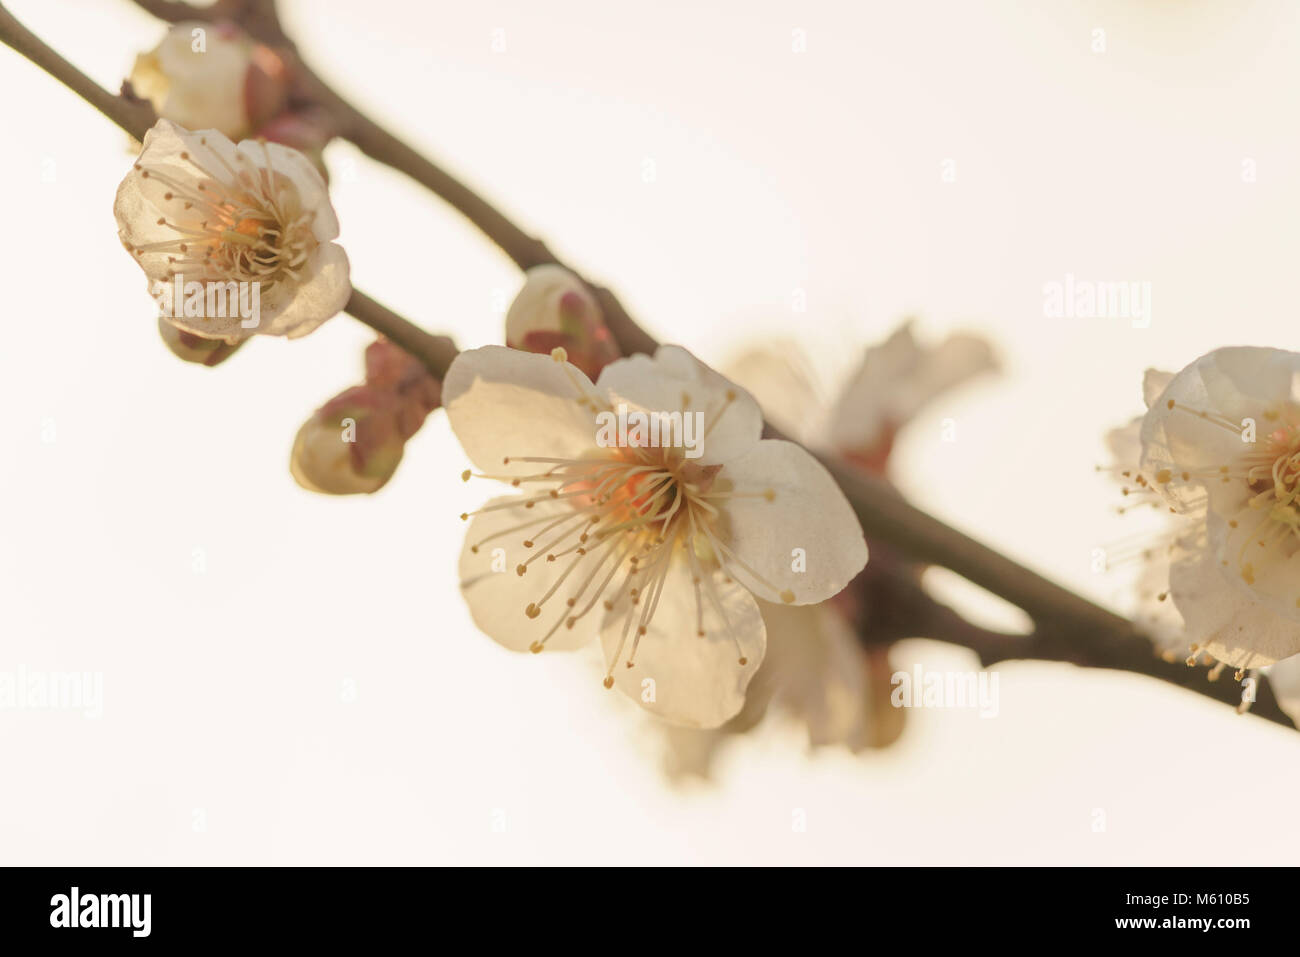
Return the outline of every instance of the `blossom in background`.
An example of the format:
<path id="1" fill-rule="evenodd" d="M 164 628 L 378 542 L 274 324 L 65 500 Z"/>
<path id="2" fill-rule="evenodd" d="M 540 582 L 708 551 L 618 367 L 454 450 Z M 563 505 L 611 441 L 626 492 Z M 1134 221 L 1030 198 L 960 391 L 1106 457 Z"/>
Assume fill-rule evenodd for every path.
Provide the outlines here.
<path id="1" fill-rule="evenodd" d="M 528 270 L 524 285 L 509 308 L 506 319 L 506 345 L 520 350 L 548 355 L 557 347 L 564 349 L 569 361 L 591 379 L 596 379 L 606 364 L 620 357 L 620 352 L 605 323 L 600 305 L 581 280 L 564 268 L 554 265 L 543 265 Z"/>
<path id="2" fill-rule="evenodd" d="M 854 752 L 890 744 L 901 734 L 904 712 L 889 705 L 892 669 L 886 648 L 864 648 L 850 622 L 855 612 L 852 586 L 828 602 L 807 607 L 783 607 L 760 602 L 768 636 L 768 656 L 754 683 L 763 692 L 740 715 L 717 731 L 666 729 L 665 769 L 672 778 L 708 777 L 715 754 L 729 737 L 756 726 L 768 705 L 805 726 L 810 748 L 840 745 Z M 881 345 L 868 348 L 833 402 L 823 394 L 812 366 L 797 343 L 782 340 L 748 351 L 727 367 L 727 374 L 754 394 L 771 422 L 808 445 L 826 448 L 883 477 L 897 432 L 930 401 L 998 366 L 986 340 L 959 332 L 933 345 L 918 343 L 907 320 Z"/>
<path id="3" fill-rule="evenodd" d="M 283 110 L 289 94 L 289 77 L 283 61 L 273 50 L 256 42 L 236 25 L 183 22 L 172 25 L 156 48 L 137 56 L 129 77 L 133 92 L 150 103 L 158 115 L 188 129 L 214 129 L 233 140 L 246 139 Z"/>
<path id="4" fill-rule="evenodd" d="M 419 361 L 387 340 L 378 340 L 366 349 L 366 384 L 349 388 L 316 411 L 298 431 L 291 454 L 291 474 L 304 489 L 327 494 L 375 493 L 392 477 L 402 457 L 406 441 L 416 433 L 440 399 L 440 385 Z"/>
<path id="5" fill-rule="evenodd" d="M 1171 378 L 1155 396 L 1148 394 L 1149 408 L 1141 423 L 1140 486 L 1154 490 L 1185 523 L 1179 531 L 1169 570 L 1169 596 L 1183 621 L 1185 641 L 1221 661 L 1241 669 L 1266 665 L 1300 652 L 1300 392 L 1300 354 L 1267 348 L 1233 347 L 1209 352 Z"/>
<path id="6" fill-rule="evenodd" d="M 450 424 L 481 477 L 503 481 L 519 493 L 495 498 L 473 513 L 460 563 L 462 588 L 475 622 L 489 636 L 512 650 L 570 649 L 599 636 L 606 664 L 605 687 L 616 686 L 650 711 L 675 724 L 714 728 L 740 712 L 748 685 L 764 656 L 766 636 L 756 597 L 785 605 L 823 601 L 843 588 L 867 561 L 866 545 L 852 509 L 826 470 L 802 448 L 787 441 L 761 439 L 762 415 L 750 396 L 680 347 L 663 346 L 654 355 L 621 359 L 605 366 L 595 384 L 558 349 L 549 357 L 489 345 L 457 356 L 444 379 L 443 397 Z M 691 458 L 677 444 L 650 444 L 643 435 L 624 444 L 601 443 L 604 425 L 617 406 L 701 421 L 703 442 Z"/>
<path id="7" fill-rule="evenodd" d="M 150 279 L 150 291 L 169 306 L 163 314 L 172 325 L 202 337 L 234 342 L 258 333 L 302 337 L 343 309 L 351 293 L 347 255 L 335 242 L 339 225 L 320 174 L 302 154 L 281 144 L 245 141 L 236 146 L 215 129 L 191 132 L 162 119 L 146 134 L 141 155 L 118 189 L 115 206 L 120 239 Z M 172 292 L 180 283 L 210 285 L 222 293 L 223 308 L 213 310 L 211 297 L 195 311 Z M 240 285 L 239 294 L 258 304 L 252 318 L 228 306 L 236 291 L 229 283 Z"/>

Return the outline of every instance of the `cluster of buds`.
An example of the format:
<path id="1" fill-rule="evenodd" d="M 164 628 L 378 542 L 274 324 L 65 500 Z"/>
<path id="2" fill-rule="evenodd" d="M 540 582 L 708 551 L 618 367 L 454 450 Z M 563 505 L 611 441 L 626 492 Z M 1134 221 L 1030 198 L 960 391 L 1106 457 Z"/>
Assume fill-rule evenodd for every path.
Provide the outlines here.
<path id="1" fill-rule="evenodd" d="M 279 52 L 253 39 L 238 25 L 227 22 L 211 24 L 194 21 L 174 24 L 155 48 L 137 56 L 128 80 L 133 93 L 149 102 L 159 116 L 190 130 L 216 129 L 234 142 L 252 138 L 278 142 L 303 152 L 325 177 L 322 152 L 332 135 L 332 125 L 326 113 L 312 104 L 295 100 L 293 71 Z"/>
<path id="2" fill-rule="evenodd" d="M 441 385 L 418 360 L 388 341 L 380 339 L 370 345 L 365 352 L 365 383 L 348 389 L 328 401 L 303 424 L 294 441 L 290 465 L 292 475 L 302 488 L 326 494 L 372 493 L 383 487 L 395 472 L 403 455 L 405 443 L 419 430 L 428 414 L 440 405 Z"/>

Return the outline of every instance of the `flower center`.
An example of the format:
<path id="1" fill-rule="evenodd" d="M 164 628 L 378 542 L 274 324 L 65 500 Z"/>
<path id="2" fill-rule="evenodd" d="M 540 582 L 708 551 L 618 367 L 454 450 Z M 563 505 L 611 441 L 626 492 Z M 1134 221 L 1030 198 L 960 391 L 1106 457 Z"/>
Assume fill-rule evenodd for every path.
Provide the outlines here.
<path id="1" fill-rule="evenodd" d="M 165 253 L 168 278 L 181 274 L 196 281 L 234 281 L 259 282 L 264 293 L 280 282 L 301 280 L 301 270 L 317 244 L 310 227 L 314 214 L 303 210 L 296 190 L 286 177 L 273 171 L 268 147 L 264 166 L 255 165 L 243 152 L 236 152 L 234 167 L 201 136 L 198 140 L 201 153 L 182 152 L 179 157 L 194 164 L 204 176 L 186 182 L 170 171 L 137 164 L 142 177 L 155 179 L 166 187 L 161 196 L 164 214 L 156 223 L 171 229 L 176 237 L 131 248 L 138 258 L 147 253 Z"/>
<path id="2" fill-rule="evenodd" d="M 703 639 L 709 635 L 705 613 L 706 605 L 737 650 L 740 666 L 749 664 L 726 612 L 718 580 L 730 584 L 737 568 L 772 592 L 777 590 L 730 548 L 726 503 L 738 498 L 776 499 L 775 490 L 739 491 L 725 476 L 725 466 L 696 464 L 674 447 L 599 448 L 576 458 L 506 457 L 502 465 L 526 463 L 537 466 L 536 472 L 523 475 L 462 473 L 462 479 L 489 478 L 540 491 L 460 515 L 464 519 L 487 511 L 543 508 L 541 518 L 522 517 L 519 522 L 470 543 L 472 553 L 494 541 L 515 541 L 531 554 L 514 569 L 521 578 L 539 561 L 565 564 L 544 593 L 523 605 L 525 617 L 536 620 L 555 604 L 563 606 L 546 633 L 530 647 L 539 654 L 561 627 L 571 629 L 600 605 L 606 614 L 623 616 L 620 640 L 605 677 L 605 687 L 613 687 L 613 665 L 620 660 L 634 668 L 640 641 L 647 633 L 668 584 L 670 570 L 686 566 L 693 590 L 696 635 Z M 781 600 L 793 603 L 795 595 L 787 590 L 779 592 Z M 582 391 L 582 401 L 596 406 L 601 402 Z"/>

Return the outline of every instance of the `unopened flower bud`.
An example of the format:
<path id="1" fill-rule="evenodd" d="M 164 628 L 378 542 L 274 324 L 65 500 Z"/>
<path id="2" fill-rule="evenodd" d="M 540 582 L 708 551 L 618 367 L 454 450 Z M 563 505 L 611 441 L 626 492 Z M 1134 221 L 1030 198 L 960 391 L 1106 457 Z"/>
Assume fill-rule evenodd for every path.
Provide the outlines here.
<path id="1" fill-rule="evenodd" d="M 172 353 L 184 361 L 202 364 L 209 367 L 217 365 L 229 358 L 246 340 L 242 340 L 232 343 L 222 339 L 208 339 L 178 328 L 160 317 L 158 321 L 159 333 L 164 343 Z"/>
<path id="2" fill-rule="evenodd" d="M 398 401 L 389 390 L 365 385 L 351 388 L 327 402 L 301 427 L 295 439 L 291 456 L 291 474 L 300 485 L 309 490 L 329 494 L 371 493 L 382 487 L 394 473 L 402 457 L 405 439 L 399 433 L 397 418 Z"/>
<path id="3" fill-rule="evenodd" d="M 506 319 L 506 344 L 514 349 L 550 355 L 557 346 L 565 350 L 567 360 L 595 381 L 603 367 L 622 355 L 606 325 L 599 304 L 581 280 L 567 270 L 555 265 L 542 265 L 529 270 L 523 287 L 509 308 Z"/>
<path id="4" fill-rule="evenodd" d="M 429 413 L 439 405 L 441 387 L 421 362 L 392 343 L 381 339 L 366 348 L 366 384 L 348 389 L 322 406 L 298 431 L 291 457 L 291 473 L 302 488 L 326 494 L 355 494 L 376 492 L 390 479 L 401 461 L 406 441 L 418 431 Z"/>
<path id="5" fill-rule="evenodd" d="M 193 21 L 174 24 L 156 48 L 137 57 L 129 78 L 134 93 L 150 102 L 158 115 L 191 130 L 216 129 L 234 140 L 243 139 L 282 110 L 288 98 L 289 78 L 282 59 L 269 48 L 257 43 L 233 23 L 210 24 Z"/>

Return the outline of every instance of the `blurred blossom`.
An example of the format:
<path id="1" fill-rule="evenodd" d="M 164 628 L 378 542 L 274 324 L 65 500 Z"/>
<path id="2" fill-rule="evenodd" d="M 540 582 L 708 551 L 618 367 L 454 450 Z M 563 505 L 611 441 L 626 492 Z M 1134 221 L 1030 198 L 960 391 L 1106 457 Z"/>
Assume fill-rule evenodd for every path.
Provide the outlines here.
<path id="1" fill-rule="evenodd" d="M 717 728 L 741 711 L 749 682 L 763 659 L 767 635 L 756 598 L 791 605 L 821 601 L 840 591 L 865 564 L 866 544 L 852 509 L 826 470 L 805 450 L 791 442 L 761 439 L 762 416 L 753 398 L 678 346 L 661 346 L 655 355 L 620 359 L 606 366 L 595 385 L 557 349 L 551 358 L 491 345 L 458 355 L 444 380 L 448 421 L 481 476 L 507 482 L 524 494 L 500 496 L 474 513 L 460 561 L 462 589 L 475 622 L 489 636 L 512 650 L 572 649 L 599 637 L 606 660 L 605 687 L 616 686 L 648 711 L 674 724 Z M 672 443 L 601 444 L 601 422 L 615 404 L 700 419 L 705 440 L 694 458 Z M 800 548 L 813 554 L 802 568 L 790 560 Z"/>
<path id="2" fill-rule="evenodd" d="M 249 136 L 283 109 L 289 93 L 289 78 L 284 63 L 274 51 L 255 42 L 236 25 L 229 23 L 184 22 L 173 25 L 156 48 L 137 57 L 129 78 L 134 93 L 151 103 L 158 115 L 189 129 L 215 129 L 235 141 Z"/>
<path id="3" fill-rule="evenodd" d="M 985 372 L 998 369 L 988 342 L 967 334 L 956 334 L 931 347 L 916 343 L 909 320 L 899 327 L 882 345 L 869 348 L 834 402 L 826 396 L 816 373 L 800 346 L 792 341 L 778 341 L 743 353 L 725 371 L 756 397 L 770 423 L 808 445 L 833 451 L 884 477 L 896 432 L 934 398 Z M 852 751 L 888 746 L 901 735 L 905 712 L 891 706 L 892 674 L 887 647 L 864 647 L 854 629 L 861 601 L 856 581 L 829 601 L 815 605 L 785 607 L 759 602 L 768 633 L 768 656 L 754 683 L 765 690 L 764 706 L 794 719 L 806 729 L 810 748 L 841 745 Z M 712 761 L 727 734 L 746 732 L 763 717 L 762 709 L 744 722 L 730 723 L 716 732 L 668 733 L 665 769 L 670 777 L 708 776 Z M 890 558 L 883 554 L 863 575 Z"/>
<path id="4" fill-rule="evenodd" d="M 882 472 L 897 430 L 933 400 L 981 374 L 999 368 L 990 345 L 982 337 L 957 333 L 934 345 L 919 345 L 914 338 L 911 321 L 904 322 L 883 344 L 868 349 L 831 410 L 828 423 L 830 448 Z"/>
<path id="5" fill-rule="evenodd" d="M 1267 665 L 1300 652 L 1300 397 L 1294 384 L 1300 380 L 1300 354 L 1267 348 L 1235 347 L 1210 351 L 1170 379 L 1148 377 L 1148 409 L 1140 427 L 1141 467 L 1136 483 L 1159 494 L 1171 510 L 1183 517 L 1169 571 L 1169 595 L 1184 623 L 1185 640 L 1214 658 L 1240 669 Z"/>
<path id="6" fill-rule="evenodd" d="M 224 362 L 243 344 L 244 339 L 234 343 L 230 343 L 222 339 L 208 339 L 180 329 L 160 317 L 158 321 L 159 333 L 164 343 L 173 354 L 185 361 L 212 367 Z"/>
<path id="7" fill-rule="evenodd" d="M 141 155 L 119 187 L 114 207 L 121 241 L 143 269 L 168 322 L 193 334 L 233 342 L 257 334 L 303 336 L 343 309 L 351 293 L 348 258 L 341 246 L 329 241 L 338 236 L 338 223 L 320 174 L 301 153 L 279 144 L 245 140 L 237 146 L 216 130 L 191 132 L 163 119 L 146 134 Z M 221 294 L 214 308 L 213 292 Z"/>
<path id="8" fill-rule="evenodd" d="M 549 355 L 557 346 L 564 349 L 570 362 L 592 380 L 597 379 L 604 366 L 620 357 L 620 352 L 604 321 L 602 310 L 591 292 L 574 274 L 557 265 L 543 265 L 528 270 L 524 285 L 509 308 L 506 319 L 506 344 L 515 349 Z"/>
<path id="9" fill-rule="evenodd" d="M 394 474 L 402 458 L 406 441 L 418 431 L 428 414 L 438 406 L 441 387 L 420 362 L 387 340 L 378 340 L 366 349 L 366 383 L 346 390 L 316 411 L 298 431 L 291 454 L 291 474 L 304 489 L 327 494 L 373 493 L 383 486 Z"/>

